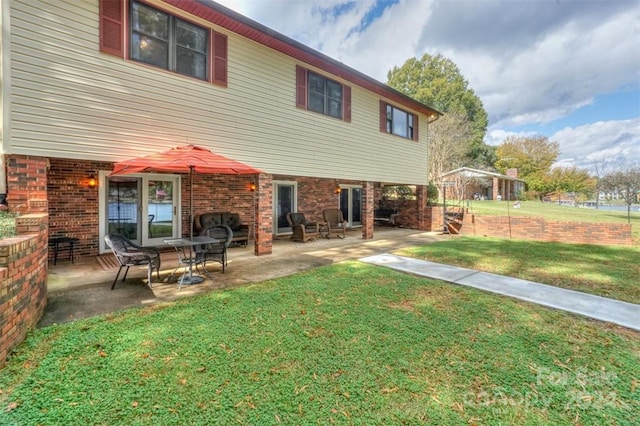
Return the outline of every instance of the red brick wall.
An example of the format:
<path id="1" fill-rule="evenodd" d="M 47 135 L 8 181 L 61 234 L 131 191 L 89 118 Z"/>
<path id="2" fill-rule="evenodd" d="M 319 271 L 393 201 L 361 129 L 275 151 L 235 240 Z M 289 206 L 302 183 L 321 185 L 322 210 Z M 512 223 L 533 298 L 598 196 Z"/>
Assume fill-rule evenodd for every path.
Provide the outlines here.
<path id="1" fill-rule="evenodd" d="M 49 201 L 50 227 L 50 235 L 67 235 L 80 239 L 75 251 L 77 257 L 88 257 L 97 255 L 99 250 L 99 219 L 98 215 L 99 201 L 99 187 L 89 188 L 88 179 L 91 173 L 97 177 L 99 170 L 112 171 L 113 163 L 51 158 L 47 185 Z M 253 200 L 254 194 L 251 190 L 251 184 L 255 183 L 255 175 L 217 175 L 196 173 L 193 177 L 193 206 L 195 215 L 210 211 L 227 211 L 239 213 L 242 222 L 250 225 L 250 238 L 253 238 L 255 219 Z M 182 235 L 189 235 L 189 208 L 190 186 L 189 178 L 186 173 L 181 181 L 181 190 L 183 195 L 182 216 Z"/>
<path id="2" fill-rule="evenodd" d="M 97 255 L 99 250 L 99 187 L 90 188 L 88 184 L 90 175 L 98 176 L 99 171 L 111 171 L 114 164 L 107 162 L 21 156 L 9 156 L 9 174 L 8 201 L 13 210 L 25 212 L 44 211 L 49 213 L 49 235 L 69 235 L 80 239 L 74 250 L 77 257 L 88 257 Z M 242 222 L 250 226 L 250 238 L 256 239 L 256 222 L 263 233 L 272 231 L 272 180 L 296 181 L 298 185 L 298 210 L 306 214 L 309 220 L 322 221 L 322 209 L 339 206 L 339 195 L 335 192 L 338 184 L 361 185 L 367 191 L 367 184 L 360 181 L 299 177 L 280 175 L 261 177 L 259 183 L 255 175 L 221 175 L 196 173 L 193 177 L 193 197 L 194 215 L 212 211 L 227 211 L 239 213 Z M 189 209 L 190 187 L 189 177 L 185 174 L 182 181 L 183 206 L 182 229 L 183 235 L 188 235 L 190 213 Z M 416 228 L 421 220 L 414 204 L 407 204 L 402 225 Z M 271 253 L 271 236 L 264 234 L 259 238 L 257 254 Z M 382 195 L 382 186 L 372 185 L 373 202 L 376 207 Z M 260 191 L 251 192 L 251 184 L 259 185 Z M 259 204 L 262 214 L 258 215 L 254 198 Z M 366 224 L 362 236 L 369 237 Z M 372 201 L 365 192 L 365 202 Z M 367 213 L 365 204 L 363 214 Z"/>
<path id="3" fill-rule="evenodd" d="M 234 175 L 202 174 L 194 173 L 193 192 L 194 214 L 197 215 L 208 212 L 229 212 L 238 213 L 243 224 L 250 225 L 249 238 L 254 239 L 255 223 L 255 217 L 254 200 L 255 192 L 251 191 L 251 185 L 256 184 L 256 175 Z M 182 227 L 183 235 L 189 235 L 189 178 L 186 174 L 182 180 L 183 205 L 182 203 L 183 218 Z"/>
<path id="4" fill-rule="evenodd" d="M 93 174 L 97 178 L 98 170 L 112 170 L 111 163 L 74 160 L 51 158 L 47 179 L 49 223 L 49 235 L 63 235 L 78 238 L 79 242 L 74 248 L 74 254 L 78 257 L 96 256 L 99 250 L 98 229 L 99 190 L 98 186 L 89 188 L 89 176 Z"/>
<path id="5" fill-rule="evenodd" d="M 38 212 L 47 212 L 47 159 L 42 157 L 9 155 L 7 158 L 7 169 L 8 173 L 7 184 L 7 200 L 10 211 L 19 213 Z"/>
<path id="6" fill-rule="evenodd" d="M 425 206 L 418 209 L 418 206 L 426 204 L 426 186 L 418 187 L 419 193 L 416 200 L 384 200 L 379 203 L 379 207 L 397 210 L 398 214 L 395 219 L 395 225 L 406 228 L 427 231 L 435 231 L 442 230 L 443 223 L 442 216 L 442 207 L 435 207 Z"/>
<path id="7" fill-rule="evenodd" d="M 619 245 L 632 246 L 631 224 L 596 223 L 578 222 L 557 222 L 535 217 L 482 216 L 466 214 L 464 218 L 460 234 L 467 235 L 523 239 L 539 241 L 548 241 L 583 244 Z"/>
<path id="8" fill-rule="evenodd" d="M 16 224 L 17 236 L 0 240 L 0 366 L 4 365 L 7 358 L 18 344 L 23 341 L 28 331 L 34 328 L 41 317 L 46 306 L 47 252 L 48 219 L 46 214 L 28 214 L 16 218 Z"/>
<path id="9" fill-rule="evenodd" d="M 273 180 L 270 174 L 260 174 L 256 185 L 255 200 L 255 209 L 254 213 L 257 218 L 257 229 L 255 234 L 254 249 L 254 254 L 258 256 L 272 253 L 273 233 L 273 223 L 272 194 Z"/>
<path id="10" fill-rule="evenodd" d="M 372 239 L 374 236 L 374 222 L 373 217 L 375 205 L 375 196 L 374 185 L 370 182 L 365 182 L 363 186 L 362 215 L 362 239 Z"/>
<path id="11" fill-rule="evenodd" d="M 335 192 L 339 182 L 334 179 L 330 179 L 275 175 L 274 180 L 297 181 L 297 192 L 298 196 L 297 203 L 297 211 L 305 214 L 305 218 L 310 221 L 320 222 L 323 220 L 322 211 L 326 208 L 337 208 L 339 205 L 339 194 Z M 344 184 L 359 184 L 362 182 L 344 181 L 340 182 Z"/>

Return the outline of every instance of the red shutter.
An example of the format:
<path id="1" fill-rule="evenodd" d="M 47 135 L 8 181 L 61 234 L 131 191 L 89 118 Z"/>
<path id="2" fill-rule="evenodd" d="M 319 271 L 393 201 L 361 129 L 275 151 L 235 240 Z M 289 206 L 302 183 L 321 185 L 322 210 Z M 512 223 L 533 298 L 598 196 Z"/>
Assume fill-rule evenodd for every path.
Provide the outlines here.
<path id="1" fill-rule="evenodd" d="M 307 70 L 300 66 L 296 65 L 296 107 L 298 108 L 307 109 Z"/>
<path id="2" fill-rule="evenodd" d="M 351 122 L 351 90 L 350 86 L 344 85 L 343 86 L 343 120 L 346 122 Z"/>
<path id="3" fill-rule="evenodd" d="M 227 87 L 228 49 L 228 40 L 226 35 L 212 31 L 212 53 L 211 57 L 212 63 L 212 83 Z"/>
<path id="4" fill-rule="evenodd" d="M 111 54 L 119 57 L 124 58 L 124 42 L 126 29 L 124 23 L 125 0 L 100 0 L 99 5 L 99 18 L 100 50 L 105 53 Z"/>
<path id="5" fill-rule="evenodd" d="M 414 141 L 418 141 L 419 139 L 419 132 L 418 134 L 419 125 L 418 127 L 419 121 L 419 116 L 416 114 L 414 114 L 413 117 L 413 139 Z"/>
<path id="6" fill-rule="evenodd" d="M 387 133 L 387 113 L 386 115 L 387 103 L 382 100 L 380 100 L 380 131 L 386 133 Z"/>

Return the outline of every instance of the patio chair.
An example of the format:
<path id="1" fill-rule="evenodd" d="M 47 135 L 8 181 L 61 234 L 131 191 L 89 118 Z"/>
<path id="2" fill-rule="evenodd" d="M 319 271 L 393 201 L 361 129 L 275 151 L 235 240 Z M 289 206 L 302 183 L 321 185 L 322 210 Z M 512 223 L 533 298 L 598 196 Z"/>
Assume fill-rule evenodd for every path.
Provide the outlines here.
<path id="1" fill-rule="evenodd" d="M 206 261 L 214 261 L 222 264 L 222 273 L 224 273 L 227 265 L 227 258 L 228 260 L 227 250 L 233 239 L 233 232 L 229 226 L 223 225 L 209 225 L 204 227 L 200 233 L 201 236 L 207 236 L 221 241 L 219 243 L 196 246 L 195 266 L 202 265 L 205 272 L 210 278 L 212 278 L 207 269 L 206 268 Z"/>
<path id="2" fill-rule="evenodd" d="M 345 238 L 346 234 L 347 222 L 344 220 L 342 212 L 339 208 L 333 208 L 329 209 L 323 209 L 323 216 L 324 222 L 321 227 L 327 239 L 331 238 L 332 233 L 339 238 Z"/>
<path id="3" fill-rule="evenodd" d="M 153 270 L 155 269 L 159 280 L 160 278 L 159 270 L 161 262 L 159 249 L 155 248 L 138 246 L 125 237 L 119 234 L 111 234 L 104 237 L 108 246 L 112 251 L 120 266 L 111 287 L 112 291 L 123 268 L 126 267 L 122 280 L 124 283 L 130 266 L 134 266 L 147 265 L 148 269 L 148 286 L 152 288 L 152 282 L 151 278 Z"/>
<path id="4" fill-rule="evenodd" d="M 286 217 L 288 222 L 292 229 L 291 240 L 299 242 L 306 242 L 312 240 L 317 239 L 319 232 L 319 224 L 315 222 L 308 222 L 303 213 L 287 213 Z"/>

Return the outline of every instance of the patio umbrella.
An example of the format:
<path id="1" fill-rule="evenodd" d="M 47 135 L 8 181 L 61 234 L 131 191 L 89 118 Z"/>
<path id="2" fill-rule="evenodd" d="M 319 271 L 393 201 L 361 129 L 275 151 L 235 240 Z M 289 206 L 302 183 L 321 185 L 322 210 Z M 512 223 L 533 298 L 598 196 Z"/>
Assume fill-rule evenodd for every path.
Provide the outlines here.
<path id="1" fill-rule="evenodd" d="M 178 172 L 189 173 L 190 189 L 189 211 L 190 215 L 190 237 L 193 237 L 193 224 L 194 220 L 193 209 L 193 173 L 225 174 L 257 174 L 262 172 L 250 166 L 213 152 L 205 148 L 193 145 L 185 145 L 151 155 L 131 159 L 116 163 L 110 176 L 137 173 L 151 170 L 156 171 Z"/>

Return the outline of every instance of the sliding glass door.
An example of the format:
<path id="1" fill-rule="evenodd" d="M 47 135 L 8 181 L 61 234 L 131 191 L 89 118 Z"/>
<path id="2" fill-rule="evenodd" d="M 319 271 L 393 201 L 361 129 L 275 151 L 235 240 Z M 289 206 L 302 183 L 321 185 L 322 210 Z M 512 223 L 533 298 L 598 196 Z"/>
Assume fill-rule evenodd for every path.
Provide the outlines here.
<path id="1" fill-rule="evenodd" d="M 361 213 L 362 211 L 362 187 L 360 186 L 341 185 L 340 200 L 340 208 L 344 218 L 348 223 L 348 227 L 357 227 L 362 225 Z"/>
<path id="2" fill-rule="evenodd" d="M 287 213 L 296 212 L 297 207 L 296 203 L 297 195 L 297 182 L 281 181 L 274 181 L 273 186 L 273 214 L 274 222 L 273 227 L 276 235 L 290 233 L 291 229 L 286 218 Z"/>

